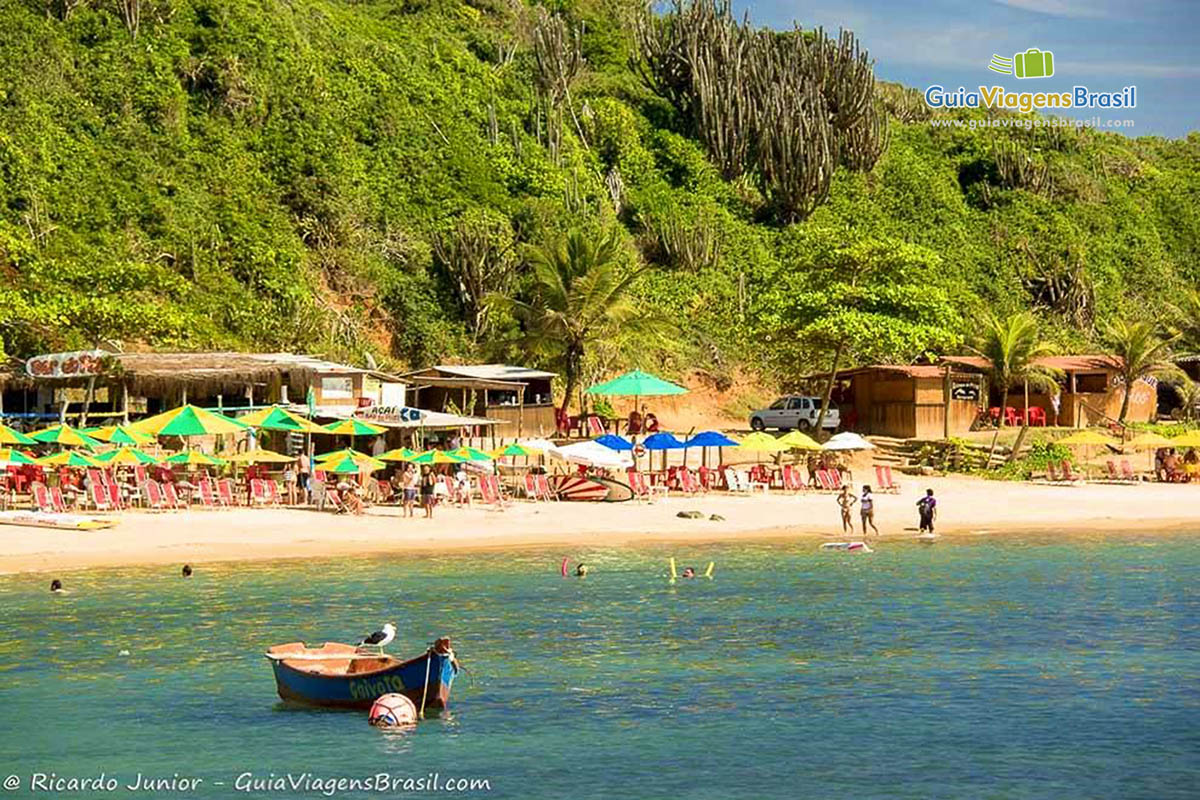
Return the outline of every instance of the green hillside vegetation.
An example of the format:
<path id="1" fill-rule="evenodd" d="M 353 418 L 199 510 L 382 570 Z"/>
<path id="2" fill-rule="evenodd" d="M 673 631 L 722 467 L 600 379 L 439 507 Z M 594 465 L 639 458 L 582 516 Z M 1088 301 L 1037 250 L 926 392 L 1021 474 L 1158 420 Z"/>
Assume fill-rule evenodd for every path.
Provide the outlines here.
<path id="1" fill-rule="evenodd" d="M 670 28 L 646 28 L 637 5 L 621 0 L 568 0 L 543 7 L 499 0 L 243 0 L 25 0 L 0 7 L 0 312 L 0 340 L 9 356 L 86 346 L 295 350 L 361 363 L 367 355 L 396 368 L 461 358 L 556 364 L 553 352 L 526 352 L 519 307 L 536 290 L 531 253 L 573 230 L 597 241 L 616 232 L 619 270 L 638 271 L 628 298 L 663 325 L 595 341 L 582 359 L 585 380 L 619 367 L 645 366 L 671 376 L 696 367 L 722 379 L 744 369 L 784 384 L 828 364 L 836 348 L 842 363 L 911 359 L 959 347 L 978 329 L 980 314 L 1034 311 L 1043 337 L 1068 349 L 1096 349 L 1113 320 L 1161 320 L 1200 277 L 1200 134 L 1175 141 L 1062 128 L 935 129 L 914 91 L 876 82 L 822 34 L 755 34 L 749 46 L 768 48 L 752 70 L 789 68 L 788 58 L 841 58 L 845 83 L 782 92 L 746 81 L 761 98 L 720 98 L 779 109 L 750 127 L 720 121 L 729 131 L 753 130 L 749 153 L 733 152 L 685 98 L 670 96 L 643 59 L 647 30 L 669 38 Z M 854 116 L 832 101 L 834 91 L 856 92 Z M 820 138 L 830 150 L 826 162 L 814 162 L 811 143 Z M 804 125 L 806 141 L 767 134 Z M 777 175 L 786 158 L 805 162 Z"/>

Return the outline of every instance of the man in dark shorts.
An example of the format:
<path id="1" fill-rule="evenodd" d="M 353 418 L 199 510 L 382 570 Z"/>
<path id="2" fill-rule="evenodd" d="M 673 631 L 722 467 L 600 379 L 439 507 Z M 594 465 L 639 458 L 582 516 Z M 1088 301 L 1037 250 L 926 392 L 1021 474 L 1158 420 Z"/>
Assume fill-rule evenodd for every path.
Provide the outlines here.
<path id="1" fill-rule="evenodd" d="M 920 499 L 917 503 L 920 519 L 920 533 L 933 533 L 937 502 L 932 489 L 927 489 L 926 496 Z"/>

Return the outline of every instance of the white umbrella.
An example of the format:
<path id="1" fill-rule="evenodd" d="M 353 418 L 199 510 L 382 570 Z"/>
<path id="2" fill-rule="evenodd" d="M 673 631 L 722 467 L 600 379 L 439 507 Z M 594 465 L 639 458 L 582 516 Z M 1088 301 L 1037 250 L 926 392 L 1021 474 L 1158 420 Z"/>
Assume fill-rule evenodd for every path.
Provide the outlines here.
<path id="1" fill-rule="evenodd" d="M 586 441 L 578 443 L 554 448 L 547 451 L 550 455 L 572 463 L 614 469 L 621 469 L 633 466 L 633 461 L 627 452 L 617 452 L 594 441 Z"/>
<path id="2" fill-rule="evenodd" d="M 844 432 L 831 437 L 828 441 L 823 444 L 823 449 L 831 451 L 849 451 L 858 450 L 875 449 L 875 446 L 860 435 L 852 432 Z"/>

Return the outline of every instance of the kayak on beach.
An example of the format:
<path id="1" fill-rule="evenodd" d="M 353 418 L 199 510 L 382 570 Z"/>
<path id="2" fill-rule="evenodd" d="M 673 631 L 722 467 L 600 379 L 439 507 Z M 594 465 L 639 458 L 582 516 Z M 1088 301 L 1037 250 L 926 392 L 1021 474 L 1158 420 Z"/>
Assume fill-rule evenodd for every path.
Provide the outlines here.
<path id="1" fill-rule="evenodd" d="M 51 513 L 36 511 L 2 511 L 0 515 L 0 524 L 72 530 L 93 530 L 110 528 L 118 522 L 114 519 L 93 518 L 81 515 L 61 513 Z"/>

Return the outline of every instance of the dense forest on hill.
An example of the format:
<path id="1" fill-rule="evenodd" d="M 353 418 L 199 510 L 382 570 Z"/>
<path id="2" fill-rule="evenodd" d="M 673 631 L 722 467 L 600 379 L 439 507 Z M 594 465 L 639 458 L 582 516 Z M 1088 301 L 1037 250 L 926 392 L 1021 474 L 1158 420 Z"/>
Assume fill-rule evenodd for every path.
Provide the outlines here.
<path id="1" fill-rule="evenodd" d="M 0 7 L 0 342 L 12 356 L 83 346 L 292 350 L 398 367 L 457 359 L 531 361 L 548 357 L 525 349 L 519 305 L 537 278 L 530 252 L 573 229 L 596 242 L 613 236 L 620 269 L 633 277 L 627 300 L 666 323 L 626 336 L 605 337 L 585 354 L 587 377 L 624 366 L 644 366 L 672 376 L 694 367 L 721 379 L 745 370 L 782 383 L 827 364 L 832 341 L 849 342 L 846 361 L 905 359 L 961 346 L 983 312 L 1034 311 L 1045 337 L 1068 348 L 1099 348 L 1098 334 L 1111 319 L 1157 319 L 1200 280 L 1200 133 L 1177 141 L 1067 128 L 937 128 L 913 91 L 854 75 L 869 91 L 856 118 L 812 134 L 833 149 L 825 162 L 794 168 L 812 185 L 790 186 L 771 170 L 779 159 L 814 157 L 807 144 L 765 138 L 756 157 L 727 153 L 706 120 L 646 60 L 646 21 L 631 0 L 563 0 L 543 6 L 512 0 L 9 0 Z M 786 43 L 838 43 L 836 34 L 763 34 Z M 987 112 L 959 111 L 948 118 L 983 119 Z M 762 122 L 754 135 L 767 138 L 776 127 Z"/>

